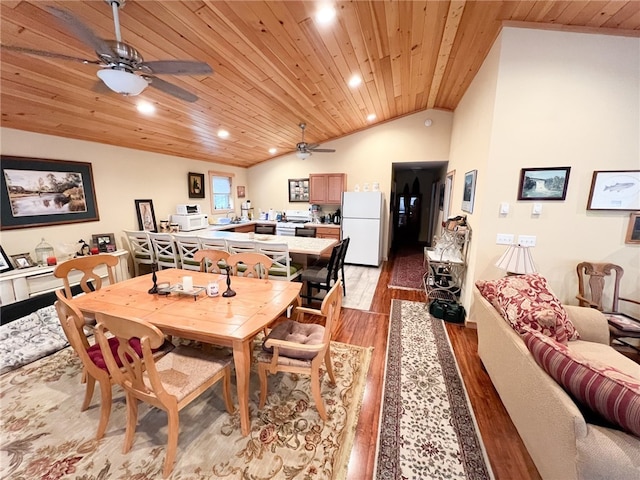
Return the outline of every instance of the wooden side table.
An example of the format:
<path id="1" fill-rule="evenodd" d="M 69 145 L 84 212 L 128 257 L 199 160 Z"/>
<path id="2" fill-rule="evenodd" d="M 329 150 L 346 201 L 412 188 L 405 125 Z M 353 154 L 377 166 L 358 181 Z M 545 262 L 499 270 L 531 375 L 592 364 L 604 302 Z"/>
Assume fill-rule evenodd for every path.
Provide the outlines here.
<path id="1" fill-rule="evenodd" d="M 640 342 L 636 341 L 630 341 L 630 339 L 640 339 L 640 321 L 623 313 L 611 312 L 603 312 L 608 321 L 611 338 L 611 343 L 613 346 L 613 342 L 618 342 L 639 352 L 640 352 Z"/>

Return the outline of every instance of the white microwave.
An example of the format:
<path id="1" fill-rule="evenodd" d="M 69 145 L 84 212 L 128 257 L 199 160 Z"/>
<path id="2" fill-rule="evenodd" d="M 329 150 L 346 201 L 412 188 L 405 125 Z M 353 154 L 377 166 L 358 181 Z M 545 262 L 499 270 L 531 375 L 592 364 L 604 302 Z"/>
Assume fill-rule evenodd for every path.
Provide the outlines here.
<path id="1" fill-rule="evenodd" d="M 201 214 L 191 214 L 187 215 L 173 214 L 171 217 L 171 222 L 178 225 L 180 231 L 190 231 L 202 229 L 206 229 L 208 226 L 208 222 L 207 215 Z"/>
<path id="2" fill-rule="evenodd" d="M 201 214 L 201 208 L 199 204 L 178 204 L 176 210 L 176 214 L 181 215 L 188 215 Z"/>

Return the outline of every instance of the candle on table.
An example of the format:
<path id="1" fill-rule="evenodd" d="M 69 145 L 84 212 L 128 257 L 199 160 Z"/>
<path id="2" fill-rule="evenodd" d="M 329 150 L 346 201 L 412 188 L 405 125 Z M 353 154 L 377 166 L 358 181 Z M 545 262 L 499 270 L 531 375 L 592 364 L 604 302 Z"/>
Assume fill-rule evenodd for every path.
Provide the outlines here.
<path id="1" fill-rule="evenodd" d="M 190 276 L 184 276 L 182 279 L 183 290 L 186 291 L 192 291 L 193 289 L 193 278 Z"/>

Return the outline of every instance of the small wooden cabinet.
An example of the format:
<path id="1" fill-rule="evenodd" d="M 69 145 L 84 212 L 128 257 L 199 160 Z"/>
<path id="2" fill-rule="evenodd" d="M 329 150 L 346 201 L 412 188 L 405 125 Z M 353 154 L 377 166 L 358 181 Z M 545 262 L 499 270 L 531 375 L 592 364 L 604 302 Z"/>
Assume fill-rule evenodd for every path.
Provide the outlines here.
<path id="1" fill-rule="evenodd" d="M 323 227 L 315 225 L 316 231 L 316 237 L 321 238 L 331 238 L 335 239 L 339 241 L 340 239 L 340 228 L 332 227 Z"/>
<path id="2" fill-rule="evenodd" d="M 233 229 L 234 232 L 245 233 L 253 233 L 255 230 L 255 225 L 256 224 L 252 223 L 251 224 L 238 226 Z"/>
<path id="3" fill-rule="evenodd" d="M 340 205 L 342 201 L 342 195 L 345 190 L 346 178 L 346 174 L 309 174 L 309 203 L 325 205 Z"/>

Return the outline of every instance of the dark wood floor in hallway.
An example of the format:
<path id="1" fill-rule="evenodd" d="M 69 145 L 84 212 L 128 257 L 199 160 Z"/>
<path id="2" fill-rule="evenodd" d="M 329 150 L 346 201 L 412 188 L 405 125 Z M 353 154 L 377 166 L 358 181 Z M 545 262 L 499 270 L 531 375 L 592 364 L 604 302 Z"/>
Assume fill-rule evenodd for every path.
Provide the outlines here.
<path id="1" fill-rule="evenodd" d="M 354 445 L 348 472 L 348 480 L 363 480 L 375 478 L 375 459 L 386 351 L 386 346 L 391 300 L 398 299 L 425 302 L 425 293 L 418 291 L 391 289 L 387 288 L 391 275 L 394 260 L 393 255 L 383 266 L 370 311 L 343 309 L 340 326 L 333 340 L 365 346 L 373 346 L 374 350 Z M 451 324 L 446 325 L 470 399 L 483 440 L 496 480 L 507 479 L 540 479 L 539 475 L 487 374 L 482 368 L 477 352 L 477 335 L 475 329 Z"/>

